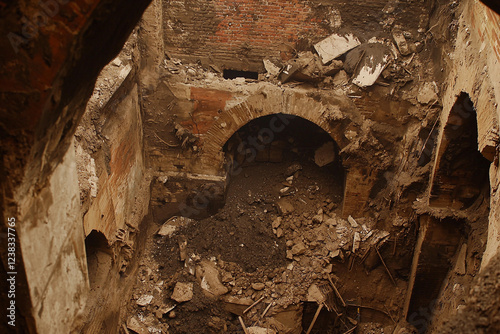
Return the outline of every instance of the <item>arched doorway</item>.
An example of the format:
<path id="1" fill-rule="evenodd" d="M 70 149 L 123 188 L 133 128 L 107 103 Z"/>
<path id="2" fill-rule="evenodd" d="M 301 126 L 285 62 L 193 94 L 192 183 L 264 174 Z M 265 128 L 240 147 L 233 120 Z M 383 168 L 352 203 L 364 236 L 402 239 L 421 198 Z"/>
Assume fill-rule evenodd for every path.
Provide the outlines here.
<path id="1" fill-rule="evenodd" d="M 89 282 L 91 289 L 95 288 L 104 282 L 110 269 L 111 269 L 113 261 L 112 253 L 105 235 L 101 232 L 94 230 L 92 230 L 90 234 L 85 238 L 85 244 L 87 259 L 87 263 Z"/>
<path id="2" fill-rule="evenodd" d="M 484 190 L 483 188 L 489 184 L 488 173 L 490 162 L 478 151 L 478 128 L 476 111 L 467 93 L 462 93 L 457 99 L 446 122 L 438 149 L 434 171 L 431 181 L 429 204 L 434 207 L 450 207 L 461 210 L 466 209 L 472 205 Z M 483 193 L 489 197 L 489 189 Z"/>
<path id="3" fill-rule="evenodd" d="M 225 144 L 223 148 L 225 155 L 227 167 L 230 176 L 238 171 L 240 167 L 257 162 L 292 162 L 296 161 L 305 162 L 312 162 L 319 167 L 325 167 L 331 170 L 333 177 L 340 181 L 344 180 L 344 173 L 337 143 L 322 128 L 310 121 L 295 115 L 272 114 L 254 119 L 243 126 L 233 134 Z M 343 181 L 338 184 L 343 188 Z"/>

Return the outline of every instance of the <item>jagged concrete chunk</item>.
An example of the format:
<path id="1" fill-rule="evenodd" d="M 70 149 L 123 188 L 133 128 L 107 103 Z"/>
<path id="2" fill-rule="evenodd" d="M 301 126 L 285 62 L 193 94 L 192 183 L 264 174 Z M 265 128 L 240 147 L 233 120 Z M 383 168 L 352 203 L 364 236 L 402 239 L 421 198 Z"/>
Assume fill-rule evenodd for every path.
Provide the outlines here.
<path id="1" fill-rule="evenodd" d="M 177 229 L 177 226 L 166 224 L 160 228 L 160 229 L 157 234 L 161 236 L 167 236 L 169 237 L 174 234 L 174 233 Z"/>
<path id="2" fill-rule="evenodd" d="M 321 57 L 323 64 L 325 64 L 329 62 L 350 50 L 361 44 L 357 37 L 351 34 L 343 36 L 336 34 L 332 34 L 327 38 L 321 41 L 314 45 L 315 49 Z"/>
<path id="3" fill-rule="evenodd" d="M 276 203 L 278 207 L 278 210 L 281 215 L 286 215 L 294 211 L 294 207 L 290 202 L 285 199 L 281 198 L 283 199 L 278 200 Z"/>
<path id="4" fill-rule="evenodd" d="M 409 45 L 404 36 L 402 32 L 395 30 L 397 31 L 393 31 L 393 38 L 400 52 L 403 56 L 409 55 L 411 52 Z"/>
<path id="5" fill-rule="evenodd" d="M 359 248 L 360 246 L 361 237 L 360 239 L 360 234 L 357 232 L 354 233 L 353 243 L 353 247 L 352 250 L 354 254 Z"/>
<path id="6" fill-rule="evenodd" d="M 361 68 L 357 76 L 353 79 L 353 83 L 360 87 L 367 87 L 373 85 L 387 65 L 390 56 L 385 55 L 381 60 L 382 61 L 377 61 L 374 56 L 368 57 L 365 63 Z"/>
<path id="7" fill-rule="evenodd" d="M 353 228 L 357 228 L 358 227 L 358 223 L 356 221 L 353 217 L 349 215 L 348 220 L 348 221 Z"/>
<path id="8" fill-rule="evenodd" d="M 381 43 L 376 42 L 374 43 L 366 43 L 351 51 L 347 54 L 344 66 L 345 70 L 350 73 L 353 73 L 353 78 L 352 82 L 361 88 L 373 85 L 387 65 L 393 56 L 389 47 Z"/>
<path id="9" fill-rule="evenodd" d="M 136 317 L 131 317 L 127 322 L 127 328 L 135 333 L 140 334 L 148 334 L 149 332 L 146 326 L 141 323 Z"/>
<path id="10" fill-rule="evenodd" d="M 279 74 L 280 70 L 280 68 L 274 64 L 274 63 L 267 59 L 264 59 L 263 62 L 265 68 L 267 72 L 271 75 L 275 76 Z"/>
<path id="11" fill-rule="evenodd" d="M 307 295 L 307 301 L 311 302 L 315 302 L 320 303 L 324 302 L 326 298 L 325 297 L 324 295 L 316 284 L 314 284 L 309 287 Z"/>
<path id="12" fill-rule="evenodd" d="M 153 295 L 142 295 L 137 301 L 137 305 L 142 306 L 146 306 L 150 304 L 153 298 Z"/>
<path id="13" fill-rule="evenodd" d="M 161 236 L 165 236 L 169 237 L 172 236 L 179 227 L 183 227 L 189 225 L 192 221 L 191 219 L 184 217 L 178 216 L 174 216 L 165 222 L 157 233 L 157 234 Z"/>
<path id="14" fill-rule="evenodd" d="M 306 247 L 303 242 L 300 242 L 296 244 L 292 247 L 292 251 L 291 249 L 293 255 L 301 255 L 305 253 L 306 249 Z"/>

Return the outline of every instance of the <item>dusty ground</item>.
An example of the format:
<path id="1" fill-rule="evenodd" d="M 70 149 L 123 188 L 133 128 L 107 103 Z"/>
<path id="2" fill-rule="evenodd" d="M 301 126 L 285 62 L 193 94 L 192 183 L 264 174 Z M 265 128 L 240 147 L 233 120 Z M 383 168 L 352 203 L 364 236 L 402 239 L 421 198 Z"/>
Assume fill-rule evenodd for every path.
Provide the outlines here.
<path id="1" fill-rule="evenodd" d="M 496 333 L 500 332 L 500 300 L 498 297 L 500 293 L 500 256 L 496 256 L 473 283 L 469 290 L 465 295 L 465 305 L 459 309 L 443 327 L 443 333 Z"/>
<path id="2" fill-rule="evenodd" d="M 254 163 L 244 168 L 240 174 L 234 176 L 228 189 L 226 205 L 214 216 L 198 221 L 188 219 L 169 236 L 151 236 L 140 269 L 133 295 L 128 307 L 130 329 L 174 333 L 244 333 L 237 317 L 249 305 L 261 299 L 259 304 L 243 315 L 243 320 L 248 327 L 252 324 L 286 333 L 299 333 L 308 327 L 318 306 L 318 288 L 330 312 L 324 308 L 312 333 L 342 333 L 357 326 L 365 333 L 392 332 L 393 321 L 398 319 L 407 285 L 408 255 L 393 251 L 390 233 L 377 229 L 376 221 L 372 218 L 360 219 L 352 223 L 340 218 L 340 206 L 342 199 L 342 175 L 333 168 L 326 167 L 320 168 L 310 161 L 300 161 L 301 170 L 293 174 L 293 181 L 286 172 L 295 163 L 287 161 L 279 163 Z M 192 298 L 184 302 L 177 302 L 171 299 L 178 282 L 192 284 Z M 393 284 L 374 249 L 377 245 L 395 280 Z M 347 306 L 342 305 L 329 280 L 337 287 Z M 359 235 L 360 247 L 353 253 L 354 234 Z M 285 195 L 279 192 L 291 184 Z M 335 314 L 335 310 L 343 315 L 338 318 Z M 270 306 L 265 316 L 260 315 Z"/>

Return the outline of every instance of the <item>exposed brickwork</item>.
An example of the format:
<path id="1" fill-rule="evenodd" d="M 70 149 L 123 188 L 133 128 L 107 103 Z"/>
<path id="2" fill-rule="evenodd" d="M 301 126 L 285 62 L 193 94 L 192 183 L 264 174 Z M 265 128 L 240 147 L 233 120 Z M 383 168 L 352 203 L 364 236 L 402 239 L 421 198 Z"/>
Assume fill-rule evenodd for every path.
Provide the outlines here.
<path id="1" fill-rule="evenodd" d="M 194 103 L 191 115 L 191 119 L 180 123 L 197 135 L 206 133 L 213 123 L 215 117 L 225 109 L 226 101 L 231 98 L 232 94 L 229 92 L 195 87 L 191 87 L 191 99 Z"/>
<path id="2" fill-rule="evenodd" d="M 202 87 L 189 87 L 189 91 L 178 96 L 190 100 L 191 109 L 177 114 L 177 121 L 187 128 L 199 135 L 198 151 L 194 156 L 187 150 L 177 149 L 176 153 L 155 136 L 146 137 L 146 144 L 148 152 L 155 165 L 160 166 L 159 172 L 174 176 L 180 172 L 202 177 L 219 176 L 223 181 L 226 175 L 224 145 L 238 129 L 255 119 L 268 115 L 278 115 L 277 124 L 286 124 L 282 115 L 295 115 L 310 121 L 319 126 L 332 137 L 342 150 L 350 142 L 344 135 L 348 123 L 331 119 L 332 108 L 341 106 L 346 109 L 356 108 L 346 96 L 338 96 L 331 102 L 333 106 L 320 99 L 316 99 L 300 89 L 285 88 L 263 83 L 260 88 L 236 105 L 227 107 L 227 102 L 236 97 L 237 93 L 224 90 L 209 89 Z M 377 179 L 378 170 L 357 161 L 356 157 L 350 156 L 346 180 L 346 189 L 343 214 L 359 217 L 368 202 L 371 190 Z M 173 192 L 167 202 L 176 203 L 182 200 Z M 179 87 L 171 86 L 172 92 L 184 91 L 182 83 Z M 160 197 L 153 194 L 152 200 L 161 203 Z M 181 100 L 177 100 L 177 104 L 184 105 Z M 161 134 L 163 138 L 169 140 L 165 134 Z M 164 189 L 164 185 L 159 185 L 160 189 Z M 163 201 L 164 193 L 160 193 Z"/>
<path id="3" fill-rule="evenodd" d="M 200 167 L 205 171 L 212 170 L 212 172 L 222 171 L 224 159 L 223 147 L 229 138 L 240 128 L 252 120 L 263 116 L 275 114 L 286 114 L 299 116 L 316 124 L 329 133 L 342 149 L 348 142 L 343 134 L 344 130 L 340 122 L 330 122 L 326 116 L 330 111 L 328 106 L 309 97 L 305 94 L 297 92 L 292 89 L 283 90 L 270 85 L 265 88 L 265 94 L 256 94 L 246 99 L 246 101 L 231 108 L 225 110 L 219 114 L 217 118 L 213 118 L 210 123 L 210 128 L 201 136 L 202 142 L 202 151 Z"/>
<path id="4" fill-rule="evenodd" d="M 420 23 L 428 14 L 421 1 L 405 2 L 397 6 L 397 10 L 389 14 L 383 9 L 387 4 L 386 0 L 335 0 L 329 1 L 311 0 L 171 0 L 163 2 L 163 23 L 165 47 L 169 55 L 188 60 L 200 60 L 227 68 L 251 70 L 262 68 L 261 62 L 262 58 L 287 59 L 294 56 L 295 51 L 312 50 L 312 45 L 334 32 L 349 32 L 364 40 L 372 38 L 376 30 L 379 37 L 391 38 L 390 29 L 384 26 L 389 18 L 395 24 L 399 24 L 416 34 Z"/>
<path id="5" fill-rule="evenodd" d="M 213 1 L 181 1 L 165 2 L 166 15 L 164 24 L 165 30 L 166 47 L 169 51 L 185 55 L 208 57 L 218 60 L 225 60 L 230 61 L 242 59 L 253 61 L 259 61 L 264 57 L 289 58 L 301 40 L 319 39 L 328 35 L 331 30 L 327 23 L 327 18 L 315 13 L 311 2 L 298 0 L 287 1 L 283 0 L 275 0 L 263 1 L 259 0 Z M 331 16 L 336 14 L 326 11 L 325 16 Z"/>

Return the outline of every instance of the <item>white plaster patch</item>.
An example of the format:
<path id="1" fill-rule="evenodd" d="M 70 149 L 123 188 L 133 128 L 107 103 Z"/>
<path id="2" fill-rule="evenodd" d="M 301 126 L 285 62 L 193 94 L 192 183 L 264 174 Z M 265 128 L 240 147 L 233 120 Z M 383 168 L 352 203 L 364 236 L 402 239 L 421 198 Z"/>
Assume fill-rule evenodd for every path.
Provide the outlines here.
<path id="1" fill-rule="evenodd" d="M 336 34 L 332 34 L 327 38 L 321 41 L 314 45 L 315 49 L 321 57 L 323 64 L 327 63 L 350 50 L 361 44 L 358 38 L 352 34 L 348 34 L 344 36 Z"/>

